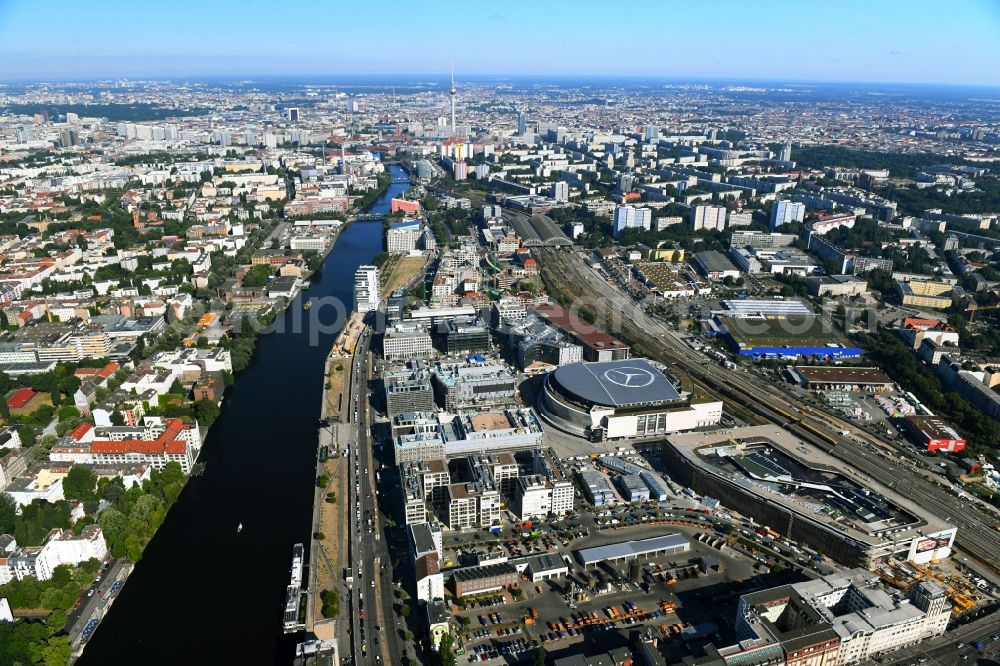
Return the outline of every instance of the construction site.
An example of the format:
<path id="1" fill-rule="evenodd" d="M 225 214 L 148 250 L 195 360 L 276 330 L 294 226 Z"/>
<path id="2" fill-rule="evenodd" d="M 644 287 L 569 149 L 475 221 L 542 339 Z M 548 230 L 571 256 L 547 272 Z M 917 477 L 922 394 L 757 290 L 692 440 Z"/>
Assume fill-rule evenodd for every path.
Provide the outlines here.
<path id="1" fill-rule="evenodd" d="M 977 582 L 973 574 L 959 571 L 952 560 L 945 560 L 924 565 L 896 558 L 891 558 L 878 564 L 874 571 L 887 585 L 905 592 L 919 582 L 933 580 L 946 590 L 955 615 L 960 616 L 981 605 L 994 601 L 997 597 L 985 581 Z"/>

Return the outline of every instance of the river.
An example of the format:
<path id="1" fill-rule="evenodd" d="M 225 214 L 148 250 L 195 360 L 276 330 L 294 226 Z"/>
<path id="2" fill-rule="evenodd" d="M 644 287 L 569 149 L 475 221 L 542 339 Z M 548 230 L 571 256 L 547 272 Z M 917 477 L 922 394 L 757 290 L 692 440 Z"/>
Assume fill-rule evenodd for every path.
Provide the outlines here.
<path id="1" fill-rule="evenodd" d="M 278 332 L 261 335 L 252 364 L 236 378 L 226 397 L 222 413 L 209 432 L 199 459 L 206 465 L 203 475 L 191 478 L 77 663 L 99 666 L 123 664 L 282 664 L 291 662 L 297 636 L 282 635 L 282 614 L 294 543 L 310 541 L 317 433 L 325 357 L 336 336 L 334 308 L 319 305 L 306 312 L 297 301 L 282 316 Z M 310 298 L 337 297 L 349 308 L 353 305 L 353 277 L 357 266 L 369 262 L 382 249 L 382 223 L 353 223 L 344 230 L 306 295 Z M 400 195 L 409 186 L 393 183 L 370 212 L 388 212 L 391 198 Z M 406 176 L 400 167 L 392 166 L 393 178 Z M 242 533 L 235 532 L 242 521 Z"/>

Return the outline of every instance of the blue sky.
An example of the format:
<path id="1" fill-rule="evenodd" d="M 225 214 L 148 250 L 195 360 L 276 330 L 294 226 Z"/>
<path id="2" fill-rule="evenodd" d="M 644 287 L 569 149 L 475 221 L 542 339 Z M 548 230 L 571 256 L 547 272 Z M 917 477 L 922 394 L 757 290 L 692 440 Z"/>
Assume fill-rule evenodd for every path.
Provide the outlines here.
<path id="1" fill-rule="evenodd" d="M 858 81 L 1000 85 L 1000 0 L 929 1 L 925 0 L 779 0 L 698 2 L 603 0 L 509 0 L 502 2 L 300 0 L 293 2 L 250 0 L 93 0 L 0 0 L 0 80 L 100 78 L 111 77 L 414 74 L 445 74 L 453 57 L 459 79 L 479 74 L 524 76 L 565 75 L 640 76 L 692 79 Z"/>

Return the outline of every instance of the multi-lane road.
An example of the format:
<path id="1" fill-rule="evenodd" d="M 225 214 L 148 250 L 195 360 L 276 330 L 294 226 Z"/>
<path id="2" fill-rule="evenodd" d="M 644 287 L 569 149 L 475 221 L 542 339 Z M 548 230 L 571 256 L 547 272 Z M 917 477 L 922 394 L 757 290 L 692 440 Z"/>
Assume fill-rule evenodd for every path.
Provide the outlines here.
<path id="1" fill-rule="evenodd" d="M 347 408 L 347 419 L 351 424 L 354 437 L 350 445 L 349 463 L 350 533 L 348 555 L 353 576 L 353 583 L 347 608 L 351 619 L 351 655 L 355 664 L 375 664 L 398 663 L 401 652 L 396 617 L 393 607 L 394 595 L 392 565 L 386 542 L 382 534 L 384 524 L 379 515 L 377 494 L 379 471 L 373 467 L 373 458 L 368 399 L 370 375 L 370 331 L 366 328 L 360 335 L 352 363 Z"/>
<path id="2" fill-rule="evenodd" d="M 564 285 L 573 285 L 573 294 L 583 294 L 602 305 L 605 312 L 615 314 L 621 330 L 612 332 L 630 341 L 638 342 L 661 360 L 673 364 L 715 392 L 768 420 L 781 424 L 805 440 L 822 447 L 877 481 L 911 497 L 920 497 L 924 506 L 959 528 L 956 545 L 989 569 L 997 572 L 995 553 L 1000 552 L 1000 533 L 992 528 L 998 519 L 991 509 L 957 496 L 892 455 L 895 450 L 890 443 L 844 419 L 785 393 L 784 387 L 764 382 L 749 374 L 727 370 L 686 346 L 678 333 L 669 329 L 664 322 L 650 315 L 630 298 L 588 266 L 576 252 L 544 249 L 539 252 L 543 269 L 557 276 Z M 841 431 L 851 432 L 849 437 L 840 436 Z"/>

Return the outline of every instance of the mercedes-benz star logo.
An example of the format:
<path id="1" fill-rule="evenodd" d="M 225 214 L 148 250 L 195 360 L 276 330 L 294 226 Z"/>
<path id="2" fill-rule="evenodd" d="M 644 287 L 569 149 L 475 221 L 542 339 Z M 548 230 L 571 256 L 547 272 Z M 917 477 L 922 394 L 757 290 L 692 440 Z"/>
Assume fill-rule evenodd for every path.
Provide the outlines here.
<path id="1" fill-rule="evenodd" d="M 606 370 L 604 373 L 604 378 L 611 383 L 624 387 L 633 388 L 640 388 L 650 385 L 654 380 L 653 374 L 649 371 L 642 368 L 631 366 L 623 366 Z"/>

